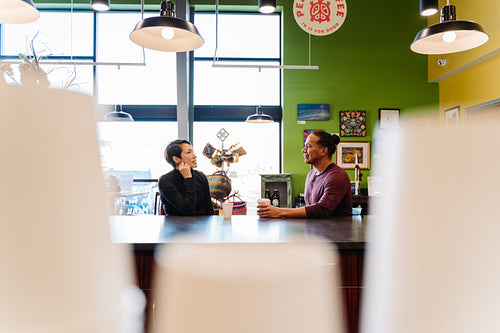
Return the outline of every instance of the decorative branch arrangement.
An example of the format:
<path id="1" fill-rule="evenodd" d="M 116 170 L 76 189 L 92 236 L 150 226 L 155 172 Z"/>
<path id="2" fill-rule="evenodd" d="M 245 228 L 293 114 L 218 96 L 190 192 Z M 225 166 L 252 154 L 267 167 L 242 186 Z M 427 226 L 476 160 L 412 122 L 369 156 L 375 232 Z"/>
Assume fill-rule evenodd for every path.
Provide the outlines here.
<path id="1" fill-rule="evenodd" d="M 50 51 L 44 50 L 37 52 L 34 44 L 39 33 L 38 31 L 29 42 L 27 47 L 28 51 L 27 54 L 18 53 L 18 57 L 23 61 L 19 65 L 19 71 L 20 77 L 18 80 L 10 63 L 0 63 L 0 73 L 2 73 L 1 77 L 0 84 L 9 84 L 6 79 L 6 77 L 11 81 L 10 84 L 28 86 L 50 87 L 50 82 L 47 75 L 59 68 L 53 68 L 46 72 L 40 67 L 40 60 L 45 58 L 51 54 Z M 62 86 L 63 89 L 67 89 L 73 86 L 79 85 L 75 81 L 77 77 L 76 74 L 76 68 L 74 65 L 72 70 L 70 72 Z M 50 53 L 47 55 L 40 55 L 47 52 Z M 65 69 L 64 67 L 60 67 L 60 69 Z"/>
<path id="2" fill-rule="evenodd" d="M 226 149 L 224 147 L 224 142 L 229 135 L 229 134 L 223 127 L 217 134 L 217 136 L 221 142 L 221 148 L 217 149 L 209 143 L 207 143 L 203 150 L 203 155 L 210 159 L 212 164 L 217 167 L 216 173 L 226 175 L 226 171 L 224 169 L 224 163 L 228 169 L 231 163 L 236 163 L 239 161 L 239 157 L 244 155 L 247 153 L 239 143 L 237 143 L 232 145 Z"/>
<path id="3" fill-rule="evenodd" d="M 218 168 L 212 175 L 207 175 L 213 204 L 215 209 L 219 209 L 225 200 L 233 202 L 233 214 L 246 214 L 246 202 L 241 199 L 237 192 L 230 195 L 232 188 L 230 177 L 227 177 L 227 170 L 224 170 L 224 166 L 229 167 L 231 163 L 236 163 L 239 161 L 239 157 L 245 155 L 246 151 L 237 143 L 232 145 L 226 149 L 224 147 L 224 142 L 229 135 L 229 134 L 223 127 L 217 134 L 218 139 L 221 141 L 221 148 L 217 149 L 209 143 L 207 143 L 203 150 L 203 155 L 210 159 L 211 163 Z"/>

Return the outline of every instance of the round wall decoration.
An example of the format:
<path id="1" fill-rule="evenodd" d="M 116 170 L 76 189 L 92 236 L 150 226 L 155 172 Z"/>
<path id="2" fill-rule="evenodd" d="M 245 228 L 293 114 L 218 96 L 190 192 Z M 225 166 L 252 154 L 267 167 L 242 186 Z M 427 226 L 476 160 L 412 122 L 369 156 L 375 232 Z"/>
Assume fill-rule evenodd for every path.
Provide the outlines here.
<path id="1" fill-rule="evenodd" d="M 294 16 L 297 23 L 305 32 L 318 36 L 323 36 L 328 35 L 338 30 L 344 22 L 347 12 L 346 0 L 294 0 L 293 9 Z"/>

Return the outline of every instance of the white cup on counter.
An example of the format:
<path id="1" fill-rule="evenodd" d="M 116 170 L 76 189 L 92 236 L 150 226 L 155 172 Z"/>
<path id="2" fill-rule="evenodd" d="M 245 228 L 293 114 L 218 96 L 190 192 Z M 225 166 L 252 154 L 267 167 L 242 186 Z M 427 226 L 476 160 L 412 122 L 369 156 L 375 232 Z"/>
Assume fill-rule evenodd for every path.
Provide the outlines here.
<path id="1" fill-rule="evenodd" d="M 223 205 L 222 206 L 224 219 L 231 219 L 232 214 L 233 204 L 232 202 L 226 202 L 221 204 Z"/>
<path id="2" fill-rule="evenodd" d="M 261 198 L 257 200 L 257 204 L 259 205 L 266 204 L 270 205 L 271 203 L 270 199 L 266 198 Z"/>

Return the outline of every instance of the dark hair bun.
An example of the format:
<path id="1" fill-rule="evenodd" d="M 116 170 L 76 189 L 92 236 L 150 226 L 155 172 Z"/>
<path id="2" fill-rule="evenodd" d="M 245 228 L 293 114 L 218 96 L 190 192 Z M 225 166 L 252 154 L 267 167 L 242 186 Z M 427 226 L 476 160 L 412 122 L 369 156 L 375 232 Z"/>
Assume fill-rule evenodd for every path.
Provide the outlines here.
<path id="1" fill-rule="evenodd" d="M 339 144 L 337 143 L 340 143 L 340 137 L 336 134 L 332 134 L 332 139 L 335 146 Z"/>

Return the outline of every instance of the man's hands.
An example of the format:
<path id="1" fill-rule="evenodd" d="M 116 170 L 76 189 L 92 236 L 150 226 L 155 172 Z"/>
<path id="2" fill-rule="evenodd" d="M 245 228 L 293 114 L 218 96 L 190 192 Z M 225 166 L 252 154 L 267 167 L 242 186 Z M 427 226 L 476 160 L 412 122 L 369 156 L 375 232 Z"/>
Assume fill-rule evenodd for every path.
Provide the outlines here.
<path id="1" fill-rule="evenodd" d="M 189 164 L 187 163 L 182 162 L 178 165 L 178 169 L 181 173 L 184 178 L 191 178 L 192 176 L 191 172 L 191 168 Z"/>
<path id="2" fill-rule="evenodd" d="M 263 203 L 265 204 L 259 204 L 257 207 L 257 214 L 261 217 L 265 218 L 274 217 L 281 217 L 281 209 L 272 205 L 267 204 Z"/>
<path id="3" fill-rule="evenodd" d="M 259 217 L 266 218 L 283 218 L 281 217 L 288 218 L 286 217 L 293 218 L 306 218 L 307 216 L 305 207 L 295 208 L 279 208 L 265 203 L 257 205 L 257 213 Z"/>

